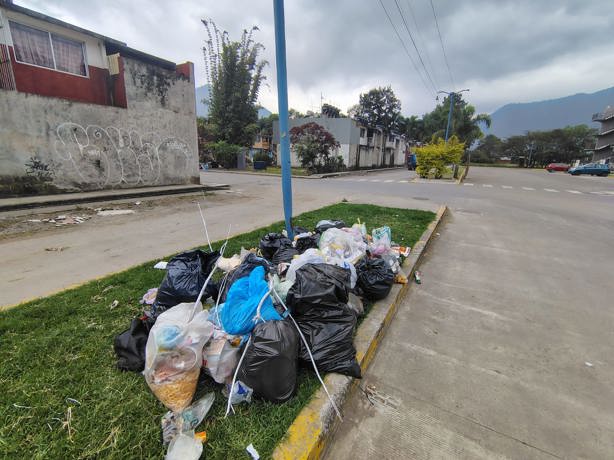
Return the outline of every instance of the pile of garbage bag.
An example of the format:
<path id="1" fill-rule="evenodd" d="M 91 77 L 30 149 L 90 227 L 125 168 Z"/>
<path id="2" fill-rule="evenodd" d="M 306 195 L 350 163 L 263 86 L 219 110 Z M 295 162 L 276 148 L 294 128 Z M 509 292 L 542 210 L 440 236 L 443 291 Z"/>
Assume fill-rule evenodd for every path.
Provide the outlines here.
<path id="1" fill-rule="evenodd" d="M 395 281 L 402 279 L 401 258 L 409 250 L 393 244 L 390 227 L 375 228 L 369 236 L 365 224 L 359 221 L 351 226 L 340 220 L 322 220 L 312 229 L 294 228 L 295 237 L 291 240 L 284 232 L 264 234 L 257 248 L 230 255 L 224 255 L 225 245 L 218 251 L 191 250 L 173 257 L 166 265 L 166 273 L 159 287 L 148 291 L 141 302 L 152 307 L 144 316 L 134 319 L 129 328 L 115 338 L 114 346 L 118 359 L 117 365 L 120 370 L 142 372 L 151 391 L 170 410 L 161 421 L 164 444 L 169 446 L 167 458 L 199 458 L 206 433 L 195 431 L 213 404 L 214 392 L 193 403 L 199 379 L 209 379 L 212 384 L 221 385 L 227 401 L 227 416 L 234 405 L 258 399 L 282 404 L 296 395 L 299 366 L 312 369 L 324 386 L 320 373 L 335 372 L 356 378 L 362 377 L 353 341 L 359 316 L 363 314 L 365 303 L 381 300 L 389 294 Z"/>

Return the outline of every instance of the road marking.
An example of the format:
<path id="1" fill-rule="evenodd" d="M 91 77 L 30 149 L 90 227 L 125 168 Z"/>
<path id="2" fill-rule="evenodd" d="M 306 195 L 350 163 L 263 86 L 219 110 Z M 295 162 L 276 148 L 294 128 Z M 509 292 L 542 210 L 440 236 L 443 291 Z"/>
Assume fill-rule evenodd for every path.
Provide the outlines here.
<path id="1" fill-rule="evenodd" d="M 534 189 L 536 188 L 528 187 L 522 187 L 523 190 L 532 191 L 536 190 Z"/>
<path id="2" fill-rule="evenodd" d="M 565 190 L 568 192 L 574 194 L 584 194 L 580 191 L 574 190 Z"/>
<path id="3" fill-rule="evenodd" d="M 399 181 L 399 183 L 407 183 L 410 181 L 406 180 L 403 180 Z"/>
<path id="4" fill-rule="evenodd" d="M 558 193 L 559 191 L 554 189 L 544 188 L 545 191 L 549 192 Z"/>
<path id="5" fill-rule="evenodd" d="M 462 185 L 467 186 L 474 186 L 474 184 L 472 183 L 465 183 Z"/>
<path id="6" fill-rule="evenodd" d="M 376 179 L 372 179 L 374 180 L 370 180 L 370 182 L 380 182 L 380 180 Z"/>
<path id="7" fill-rule="evenodd" d="M 513 186 L 504 185 L 500 186 L 504 189 L 513 189 Z"/>
<path id="8" fill-rule="evenodd" d="M 609 195 L 614 196 L 614 191 L 594 191 L 589 193 L 600 195 Z"/>
<path id="9" fill-rule="evenodd" d="M 482 184 L 482 187 L 489 188 L 491 188 L 494 187 L 490 184 Z"/>
<path id="10" fill-rule="evenodd" d="M 388 183 L 394 182 L 394 180 L 386 180 L 383 182 Z"/>
<path id="11" fill-rule="evenodd" d="M 359 179 L 358 182 L 363 182 L 367 181 L 367 179 Z"/>

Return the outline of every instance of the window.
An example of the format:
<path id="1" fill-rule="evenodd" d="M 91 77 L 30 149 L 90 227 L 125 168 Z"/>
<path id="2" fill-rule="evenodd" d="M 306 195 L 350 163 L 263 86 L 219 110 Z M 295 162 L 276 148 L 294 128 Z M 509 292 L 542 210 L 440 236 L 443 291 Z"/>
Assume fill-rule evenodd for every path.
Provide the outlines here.
<path id="1" fill-rule="evenodd" d="M 365 137 L 366 133 L 366 129 L 364 128 L 360 128 L 360 137 L 363 138 Z"/>
<path id="2" fill-rule="evenodd" d="M 10 25 L 13 41 L 15 56 L 17 61 L 82 76 L 87 76 L 87 67 L 82 43 L 11 21 Z"/>
<path id="3" fill-rule="evenodd" d="M 394 134 L 393 136 L 392 134 L 388 136 L 388 142 L 394 142 Z"/>

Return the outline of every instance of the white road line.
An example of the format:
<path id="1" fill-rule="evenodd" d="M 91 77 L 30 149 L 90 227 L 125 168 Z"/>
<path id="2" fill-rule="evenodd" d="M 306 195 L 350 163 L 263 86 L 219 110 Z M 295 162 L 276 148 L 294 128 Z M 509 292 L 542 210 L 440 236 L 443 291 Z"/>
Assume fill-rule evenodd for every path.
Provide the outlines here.
<path id="1" fill-rule="evenodd" d="M 394 180 L 386 180 L 383 182 L 388 183 L 394 182 Z"/>
<path id="2" fill-rule="evenodd" d="M 380 182 L 380 180 L 376 179 L 372 179 L 374 180 L 370 180 L 370 182 Z"/>
<path id="3" fill-rule="evenodd" d="M 580 191 L 574 190 L 566 190 L 567 192 L 575 194 L 584 194 Z"/>
<path id="4" fill-rule="evenodd" d="M 407 183 L 410 181 L 406 180 L 402 180 L 397 182 L 401 183 Z"/>
<path id="5" fill-rule="evenodd" d="M 523 190 L 532 191 L 536 190 L 534 189 L 536 188 L 528 187 L 522 187 Z"/>
<path id="6" fill-rule="evenodd" d="M 494 187 L 490 184 L 482 184 L 482 187 L 489 188 L 491 188 Z"/>
<path id="7" fill-rule="evenodd" d="M 607 195 L 614 196 L 614 191 L 592 191 L 591 194 L 603 195 Z"/>
<path id="8" fill-rule="evenodd" d="M 554 189 L 544 188 L 545 191 L 549 192 L 558 193 L 559 191 Z"/>
<path id="9" fill-rule="evenodd" d="M 474 184 L 472 183 L 465 183 L 462 185 L 467 186 L 474 186 Z"/>
<path id="10" fill-rule="evenodd" d="M 504 185 L 500 186 L 504 189 L 513 189 L 513 186 Z"/>
<path id="11" fill-rule="evenodd" d="M 367 179 L 359 179 L 358 182 L 363 182 L 367 181 Z"/>

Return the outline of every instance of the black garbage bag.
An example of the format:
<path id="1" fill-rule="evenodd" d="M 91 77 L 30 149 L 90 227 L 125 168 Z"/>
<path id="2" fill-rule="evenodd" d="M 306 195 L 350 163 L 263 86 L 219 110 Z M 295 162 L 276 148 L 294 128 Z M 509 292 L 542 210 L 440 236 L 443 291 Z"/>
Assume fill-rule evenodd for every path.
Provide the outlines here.
<path id="1" fill-rule="evenodd" d="M 353 344 L 353 336 L 357 320 L 355 312 L 347 306 L 350 281 L 350 271 L 330 264 L 308 264 L 297 270 L 295 283 L 290 289 L 287 296 L 287 303 L 312 352 L 318 370 L 325 372 L 336 372 L 357 378 L 361 378 L 361 370 L 356 358 L 356 351 Z M 309 354 L 302 341 L 299 358 L 306 365 L 311 366 Z"/>
<path id="2" fill-rule="evenodd" d="M 220 303 L 225 302 L 227 294 L 230 288 L 235 281 L 241 278 L 248 276 L 254 268 L 261 266 L 265 268 L 265 273 L 271 271 L 272 267 L 269 261 L 252 253 L 248 254 L 240 265 L 229 273 L 223 293 L 221 293 Z"/>
<path id="3" fill-rule="evenodd" d="M 197 298 L 204 283 L 220 255 L 219 251 L 205 252 L 201 250 L 192 250 L 180 254 L 172 258 L 167 265 L 166 274 L 158 290 L 157 296 L 152 308 L 154 318 L 167 309 L 183 302 L 194 302 Z M 217 298 L 218 288 L 216 283 L 209 282 L 203 300 L 210 296 Z"/>
<path id="4" fill-rule="evenodd" d="M 118 359 L 117 366 L 121 371 L 127 371 L 140 372 L 144 370 L 145 360 L 145 349 L 149 333 L 155 321 L 152 317 L 142 317 L 133 319 L 129 328 L 115 337 L 114 342 L 114 350 Z"/>
<path id="5" fill-rule="evenodd" d="M 318 248 L 321 234 L 316 233 L 309 236 L 300 237 L 295 240 L 295 246 L 298 251 L 302 254 L 304 252 L 308 249 L 313 248 Z"/>
<path id="6" fill-rule="evenodd" d="M 251 334 L 251 338 L 238 374 L 238 379 L 253 389 L 255 396 L 274 403 L 282 403 L 287 401 L 295 394 L 297 386 L 298 357 L 300 338 L 296 328 L 289 319 L 279 321 L 268 321 L 257 324 Z"/>
<path id="7" fill-rule="evenodd" d="M 331 228 L 345 228 L 346 226 L 345 222 L 340 220 L 323 220 L 318 222 L 316 226 L 316 232 L 321 233 Z"/>
<path id="8" fill-rule="evenodd" d="M 279 249 L 274 255 L 272 259 L 273 265 L 277 265 L 284 262 L 290 263 L 294 257 L 300 253 L 297 249 L 290 247 L 283 247 Z"/>
<path id="9" fill-rule="evenodd" d="M 358 279 L 357 284 L 358 292 L 367 299 L 373 301 L 384 299 L 389 293 L 394 283 L 394 274 L 392 270 L 383 259 L 363 259 L 358 263 L 356 267 Z"/>
<path id="10" fill-rule="evenodd" d="M 279 233 L 267 233 L 261 240 L 259 246 L 263 257 L 267 259 L 267 260 L 271 260 L 274 255 L 278 249 L 282 248 L 292 247 L 292 241 L 288 238 Z"/>
<path id="11" fill-rule="evenodd" d="M 308 233 L 309 231 L 309 230 L 303 227 L 297 226 L 295 227 L 293 227 L 293 232 L 294 236 L 304 233 Z"/>

